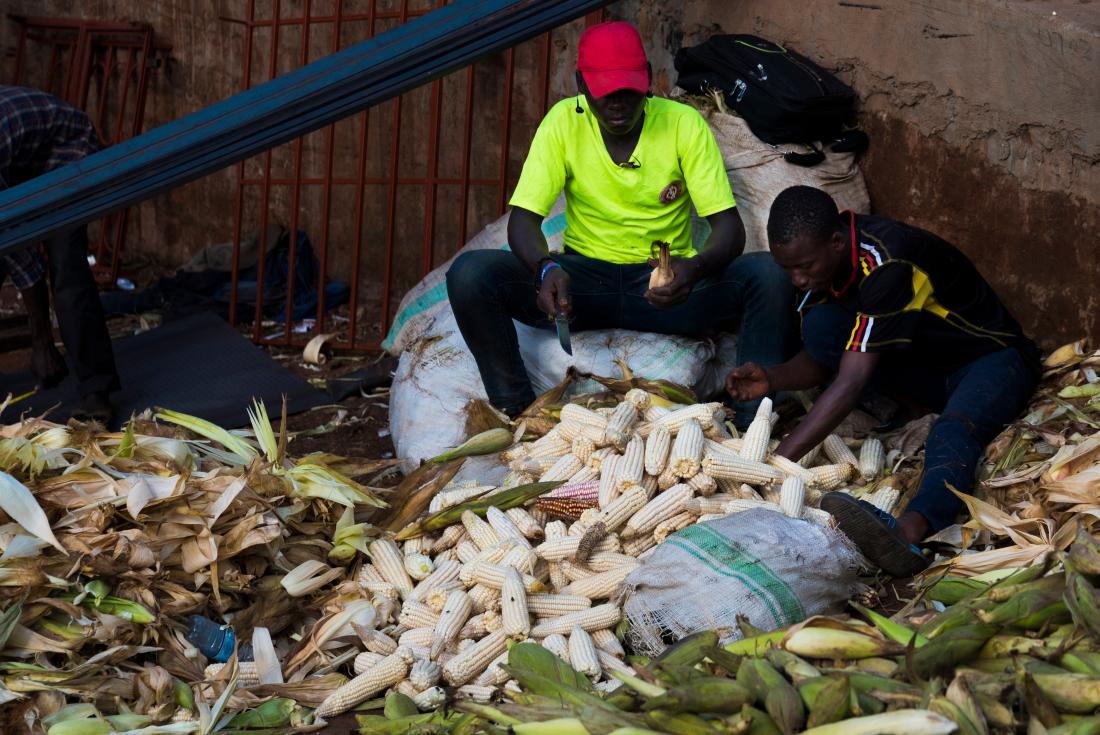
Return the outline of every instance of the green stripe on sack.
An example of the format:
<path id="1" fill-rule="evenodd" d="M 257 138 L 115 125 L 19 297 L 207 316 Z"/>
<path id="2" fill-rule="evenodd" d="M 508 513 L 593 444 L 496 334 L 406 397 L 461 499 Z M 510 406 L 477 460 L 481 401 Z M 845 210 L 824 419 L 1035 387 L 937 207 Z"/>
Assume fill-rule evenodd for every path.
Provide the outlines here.
<path id="1" fill-rule="evenodd" d="M 665 543 L 674 545 L 705 564 L 718 574 L 735 579 L 747 589 L 767 607 L 773 619 L 774 626 L 778 628 L 786 624 L 766 590 L 757 586 L 754 580 L 747 576 L 736 572 L 718 563 L 699 552 L 696 548 L 678 540 L 670 536 Z"/>
<path id="2" fill-rule="evenodd" d="M 800 601 L 787 584 L 777 576 L 763 560 L 752 554 L 742 545 L 717 533 L 705 525 L 689 526 L 668 540 L 681 539 L 688 541 L 711 558 L 713 568 L 724 575 L 746 580 L 744 584 L 758 594 L 765 601 L 779 625 L 785 625 L 805 619 L 804 609 Z"/>

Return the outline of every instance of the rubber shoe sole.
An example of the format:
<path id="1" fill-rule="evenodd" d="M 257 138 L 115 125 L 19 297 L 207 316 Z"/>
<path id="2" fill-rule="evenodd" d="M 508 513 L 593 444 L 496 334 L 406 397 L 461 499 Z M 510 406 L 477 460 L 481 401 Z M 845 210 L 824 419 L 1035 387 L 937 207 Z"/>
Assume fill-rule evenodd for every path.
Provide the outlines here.
<path id="1" fill-rule="evenodd" d="M 844 493 L 828 493 L 821 498 L 820 507 L 832 515 L 841 531 L 856 545 L 866 558 L 891 576 L 901 578 L 911 577 L 929 567 L 928 561 L 921 555 L 915 552 L 911 546 L 896 530 L 889 527 L 870 510 L 862 505 L 857 499 Z"/>

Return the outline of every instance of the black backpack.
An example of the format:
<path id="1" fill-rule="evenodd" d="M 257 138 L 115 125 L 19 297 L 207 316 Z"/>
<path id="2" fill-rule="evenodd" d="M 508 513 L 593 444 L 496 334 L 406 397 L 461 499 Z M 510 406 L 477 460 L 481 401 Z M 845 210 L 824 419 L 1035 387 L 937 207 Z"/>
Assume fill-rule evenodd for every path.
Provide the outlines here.
<path id="1" fill-rule="evenodd" d="M 679 86 L 691 94 L 707 94 L 712 88 L 721 91 L 728 106 L 745 120 L 754 134 L 768 144 L 796 143 L 810 144 L 816 141 L 830 141 L 842 136 L 845 122 L 851 117 L 856 96 L 852 89 L 816 63 L 780 45 L 752 35 L 715 35 L 700 45 L 679 49 L 675 58 Z"/>

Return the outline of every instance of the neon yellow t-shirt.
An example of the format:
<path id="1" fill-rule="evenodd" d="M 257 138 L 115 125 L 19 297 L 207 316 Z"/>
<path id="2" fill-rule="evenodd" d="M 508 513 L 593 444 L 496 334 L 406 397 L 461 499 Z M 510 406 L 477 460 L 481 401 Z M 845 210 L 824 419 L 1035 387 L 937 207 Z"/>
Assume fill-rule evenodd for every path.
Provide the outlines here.
<path id="1" fill-rule="evenodd" d="M 650 255 L 653 240 L 671 242 L 671 254 L 689 258 L 695 254 L 691 241 L 690 204 L 704 217 L 735 207 L 721 152 L 705 120 L 695 108 L 657 96 L 646 100 L 643 128 L 631 160 L 639 166 L 626 169 L 614 164 L 603 141 L 598 123 L 582 96 L 583 115 L 576 112 L 577 97 L 564 100 L 553 106 L 538 128 L 510 204 L 546 216 L 564 187 L 566 198 L 565 246 L 585 256 L 619 264 L 644 262 Z"/>

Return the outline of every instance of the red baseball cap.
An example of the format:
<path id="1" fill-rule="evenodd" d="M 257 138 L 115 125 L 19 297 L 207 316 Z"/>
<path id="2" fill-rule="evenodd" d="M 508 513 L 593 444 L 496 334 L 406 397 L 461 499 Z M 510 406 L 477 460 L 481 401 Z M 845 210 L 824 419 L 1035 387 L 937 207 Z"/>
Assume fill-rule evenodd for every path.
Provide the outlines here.
<path id="1" fill-rule="evenodd" d="M 579 42 L 577 68 L 581 73 L 592 95 L 599 98 L 623 89 L 646 93 L 649 89 L 648 63 L 644 47 L 639 33 L 631 24 L 624 22 L 608 22 L 591 27 L 584 32 Z"/>

